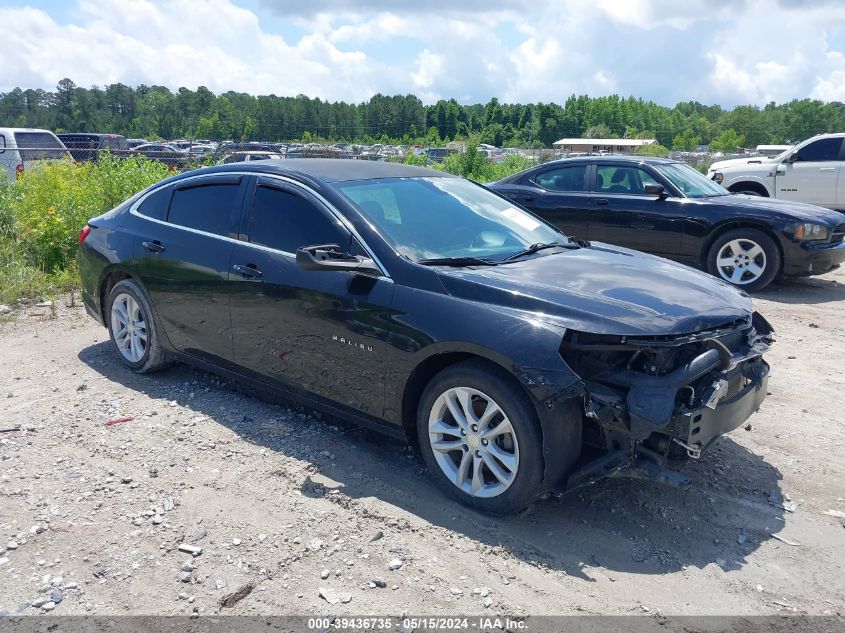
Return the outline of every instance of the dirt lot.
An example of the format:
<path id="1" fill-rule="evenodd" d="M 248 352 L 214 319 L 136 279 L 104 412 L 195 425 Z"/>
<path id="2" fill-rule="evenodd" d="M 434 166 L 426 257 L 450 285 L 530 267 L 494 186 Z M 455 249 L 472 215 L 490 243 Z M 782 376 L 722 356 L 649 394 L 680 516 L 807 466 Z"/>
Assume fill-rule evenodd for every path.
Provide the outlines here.
<path id="1" fill-rule="evenodd" d="M 845 427 L 842 419 L 845 272 L 813 279 L 787 282 L 755 297 L 756 306 L 777 327 L 779 341 L 767 358 L 773 367 L 769 397 L 748 428 L 725 437 L 702 460 L 683 467 L 695 484 L 685 491 L 634 480 L 609 480 L 569 496 L 539 503 L 524 515 L 495 521 L 450 503 L 433 487 L 407 445 L 303 411 L 259 401 L 214 376 L 181 365 L 152 376 L 135 376 L 121 368 L 105 332 L 78 307 L 29 307 L 6 317 L 0 328 L 0 427 L 23 427 L 0 435 L 0 611 L 34 613 L 44 601 L 54 614 L 216 614 L 221 598 L 252 582 L 253 590 L 224 613 L 253 614 L 652 614 L 841 614 L 845 608 L 845 529 Z M 195 558 L 176 549 L 184 542 L 203 548 Z M 131 415 L 134 420 L 109 426 L 104 421 Z"/>

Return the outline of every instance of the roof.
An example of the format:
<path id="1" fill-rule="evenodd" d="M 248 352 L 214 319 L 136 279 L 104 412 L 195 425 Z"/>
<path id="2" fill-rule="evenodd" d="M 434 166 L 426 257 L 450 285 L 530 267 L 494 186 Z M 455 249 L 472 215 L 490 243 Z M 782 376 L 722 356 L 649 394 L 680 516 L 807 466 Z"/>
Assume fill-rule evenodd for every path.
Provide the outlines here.
<path id="1" fill-rule="evenodd" d="M 445 172 L 399 163 L 349 159 L 304 158 L 306 159 L 288 159 L 264 160 L 259 162 L 237 163 L 222 166 L 205 168 L 191 173 L 210 172 L 242 171 L 246 169 L 254 172 L 287 175 L 298 175 L 326 182 L 335 182 L 387 178 L 456 177 Z"/>
<path id="2" fill-rule="evenodd" d="M 634 147 L 653 144 L 657 143 L 655 139 L 626 139 L 616 138 L 612 139 L 592 138 L 564 138 L 553 143 L 553 145 L 596 145 L 625 146 Z"/>

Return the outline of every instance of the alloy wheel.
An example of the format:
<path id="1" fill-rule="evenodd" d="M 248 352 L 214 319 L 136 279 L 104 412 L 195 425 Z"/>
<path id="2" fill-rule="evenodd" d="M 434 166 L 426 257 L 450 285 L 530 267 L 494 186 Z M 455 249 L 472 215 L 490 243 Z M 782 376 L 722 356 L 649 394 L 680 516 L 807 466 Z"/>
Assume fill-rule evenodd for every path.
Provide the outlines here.
<path id="1" fill-rule="evenodd" d="M 436 462 L 448 479 L 462 491 L 474 497 L 487 498 L 498 496 L 508 489 L 516 477 L 519 465 L 519 448 L 515 431 L 505 412 L 494 400 L 482 392 L 468 387 L 454 387 L 447 390 L 438 397 L 431 409 L 428 424 L 429 441 Z"/>
<path id="2" fill-rule="evenodd" d="M 753 240 L 745 239 L 734 239 L 724 244 L 717 255 L 716 266 L 721 278 L 735 285 L 746 285 L 757 281 L 766 270 L 766 255 L 762 247 Z"/>
<path id="3" fill-rule="evenodd" d="M 116 346 L 126 360 L 133 363 L 139 362 L 143 357 L 147 347 L 147 328 L 143 313 L 137 301 L 130 295 L 126 293 L 120 293 L 114 300 L 112 304 L 110 326 Z"/>

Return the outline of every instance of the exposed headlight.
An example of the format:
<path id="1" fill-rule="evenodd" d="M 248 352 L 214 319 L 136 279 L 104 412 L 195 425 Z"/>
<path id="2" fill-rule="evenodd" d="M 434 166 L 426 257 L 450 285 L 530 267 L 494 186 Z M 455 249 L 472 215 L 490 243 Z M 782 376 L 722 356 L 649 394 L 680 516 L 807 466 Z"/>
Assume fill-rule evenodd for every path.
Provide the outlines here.
<path id="1" fill-rule="evenodd" d="M 712 176 L 712 180 L 719 184 L 723 183 L 724 177 L 723 172 L 715 171 Z"/>
<path id="2" fill-rule="evenodd" d="M 811 223 L 804 223 L 797 226 L 794 235 L 795 239 L 807 241 L 812 240 L 826 240 L 829 236 L 829 228 L 823 225 Z"/>

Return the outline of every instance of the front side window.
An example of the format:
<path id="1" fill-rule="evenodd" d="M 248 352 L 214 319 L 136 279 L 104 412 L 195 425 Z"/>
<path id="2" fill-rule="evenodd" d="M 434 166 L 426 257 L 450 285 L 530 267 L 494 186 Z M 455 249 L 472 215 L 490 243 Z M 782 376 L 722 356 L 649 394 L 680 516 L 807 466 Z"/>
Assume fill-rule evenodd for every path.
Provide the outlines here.
<path id="1" fill-rule="evenodd" d="M 839 160 L 840 151 L 843 139 L 841 138 L 824 138 L 811 143 L 798 150 L 794 155 L 796 162 L 826 162 Z"/>
<path id="2" fill-rule="evenodd" d="M 336 185 L 341 191 L 377 229 L 398 253 L 415 261 L 451 257 L 474 257 L 501 260 L 534 244 L 568 241 L 560 232 L 531 214 L 515 207 L 507 200 L 466 179 L 443 177 L 396 178 L 341 182 Z"/>
<path id="3" fill-rule="evenodd" d="M 649 173 L 639 168 L 626 166 L 610 166 L 598 165 L 596 171 L 597 175 L 596 190 L 603 193 L 614 194 L 645 195 L 645 186 L 659 184 Z"/>
<path id="4" fill-rule="evenodd" d="M 541 187 L 549 191 L 568 192 L 583 192 L 587 190 L 586 181 L 587 165 L 585 164 L 558 168 L 546 171 L 534 177 L 534 181 Z"/>
<path id="5" fill-rule="evenodd" d="M 217 184 L 200 185 L 188 188 L 177 189 L 173 192 L 168 215 L 168 221 L 174 224 L 218 235 L 228 235 L 232 213 L 239 189 L 239 184 Z"/>
<path id="6" fill-rule="evenodd" d="M 349 245 L 349 237 L 337 221 L 329 216 L 312 202 L 301 196 L 286 190 L 265 186 L 257 186 L 249 222 L 249 242 L 289 253 L 295 253 L 300 247 L 327 244 Z"/>

